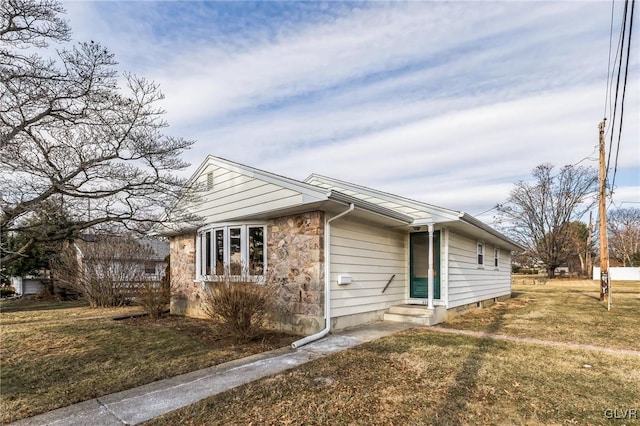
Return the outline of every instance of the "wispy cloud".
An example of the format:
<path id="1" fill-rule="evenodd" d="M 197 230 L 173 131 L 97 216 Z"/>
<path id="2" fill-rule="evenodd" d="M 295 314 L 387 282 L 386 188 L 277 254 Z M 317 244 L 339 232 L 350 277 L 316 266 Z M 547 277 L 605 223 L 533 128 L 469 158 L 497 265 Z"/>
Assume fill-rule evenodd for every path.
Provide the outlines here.
<path id="1" fill-rule="evenodd" d="M 297 178 L 318 172 L 457 209 L 478 212 L 504 200 L 514 180 L 525 179 L 532 168 L 541 163 L 572 164 L 589 155 L 597 143 L 597 124 L 603 114 L 608 47 L 610 2 L 493 2 L 325 3 L 172 2 L 67 3 L 77 38 L 100 40 L 115 51 L 124 68 L 157 80 L 168 97 L 165 102 L 172 133 L 199 140 L 187 157 L 196 165 L 209 153 Z M 637 54 L 633 59 L 623 142 L 621 146 L 619 192 L 640 202 L 639 64 Z"/>

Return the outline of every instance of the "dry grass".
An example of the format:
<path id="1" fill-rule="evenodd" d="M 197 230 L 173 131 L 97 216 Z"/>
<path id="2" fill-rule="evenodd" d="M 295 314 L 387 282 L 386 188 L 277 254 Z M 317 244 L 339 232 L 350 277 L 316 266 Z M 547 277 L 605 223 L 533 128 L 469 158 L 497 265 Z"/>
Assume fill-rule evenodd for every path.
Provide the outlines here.
<path id="1" fill-rule="evenodd" d="M 582 351 L 438 334 L 426 329 L 416 329 L 363 345 L 310 363 L 295 369 L 224 393 L 151 421 L 147 425 L 308 424 L 367 424 L 408 425 L 417 424 L 462 425 L 495 424 L 503 425 L 601 424 L 605 422 L 604 410 L 637 407 L 640 400 L 640 363 L 637 358 Z"/>
<path id="2" fill-rule="evenodd" d="M 265 336 L 265 340 L 240 345 L 216 335 L 212 330 L 211 321 L 169 316 L 155 322 L 144 318 L 113 321 L 110 316 L 141 311 L 139 308 L 123 308 L 101 309 L 78 307 L 76 302 L 55 303 L 40 302 L 19 306 L 3 303 L 0 318 L 2 368 L 0 372 L 2 424 L 95 397 L 127 389 L 157 380 L 192 371 L 290 344 L 296 337 L 272 333 Z"/>
<path id="3" fill-rule="evenodd" d="M 491 424 L 500 425 L 597 425 L 611 422 L 604 411 L 636 409 L 640 417 L 640 358 L 634 356 L 442 334 L 428 329 L 414 329 L 317 360 L 295 369 L 237 388 L 153 420 L 148 425 L 306 424 L 465 425 Z M 614 308 L 610 313 L 599 303 L 597 282 L 550 281 L 543 285 L 516 285 L 514 299 L 457 319 L 447 326 L 585 344 L 593 344 L 637 350 L 640 330 L 640 286 L 636 283 L 614 283 Z M 616 424 L 639 424 L 640 419 L 617 420 Z"/>
<path id="4" fill-rule="evenodd" d="M 463 329 L 566 342 L 594 345 L 622 349 L 640 350 L 640 282 L 613 282 L 612 310 L 608 311 L 605 303 L 599 301 L 599 283 L 591 280 L 549 280 L 543 285 L 523 284 L 523 280 L 516 280 L 512 288 L 513 294 L 511 299 L 485 309 L 475 309 L 468 313 L 453 319 L 442 325 L 448 328 Z"/>

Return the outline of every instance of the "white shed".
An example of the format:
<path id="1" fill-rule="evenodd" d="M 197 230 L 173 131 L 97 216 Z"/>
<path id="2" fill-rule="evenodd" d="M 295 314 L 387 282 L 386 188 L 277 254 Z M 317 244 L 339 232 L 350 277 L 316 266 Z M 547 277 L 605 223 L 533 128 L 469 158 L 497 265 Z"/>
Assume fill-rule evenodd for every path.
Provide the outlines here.
<path id="1" fill-rule="evenodd" d="M 11 285 L 15 288 L 16 294 L 22 296 L 36 294 L 44 290 L 44 285 L 40 279 L 25 277 L 11 277 Z"/>

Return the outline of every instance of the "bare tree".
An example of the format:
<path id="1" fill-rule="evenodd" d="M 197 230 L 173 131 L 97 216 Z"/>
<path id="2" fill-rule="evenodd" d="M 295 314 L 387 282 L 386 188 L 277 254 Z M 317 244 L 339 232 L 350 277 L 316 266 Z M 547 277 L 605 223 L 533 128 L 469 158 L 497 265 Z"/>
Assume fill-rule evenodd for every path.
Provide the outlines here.
<path id="1" fill-rule="evenodd" d="M 569 224 L 583 216 L 595 203 L 594 195 L 598 176 L 593 168 L 565 166 L 555 175 L 552 164 L 543 164 L 536 167 L 532 172 L 534 183 L 521 181 L 516 183 L 506 203 L 498 205 L 499 219 L 505 231 L 522 244 L 546 266 L 548 277 L 553 278 L 557 267 L 566 262 L 574 249 L 575 241 L 573 229 Z"/>
<path id="2" fill-rule="evenodd" d="M 609 234 L 609 244 L 610 254 L 612 258 L 622 263 L 622 266 L 640 266 L 640 209 L 636 208 L 622 208 L 608 212 L 607 222 L 607 226 Z"/>
<path id="3" fill-rule="evenodd" d="M 22 246 L 10 250 L 2 243 L 0 263 L 13 262 L 36 244 L 73 238 L 89 227 L 96 233 L 102 228 L 117 227 L 140 230 L 159 220 L 180 195 L 185 182 L 172 174 L 187 166 L 178 156 L 193 143 L 161 133 L 167 125 L 163 118 L 164 112 L 156 104 L 164 97 L 155 83 L 129 74 L 124 75 L 124 89 L 119 88 L 114 56 L 104 47 L 92 41 L 57 50 L 56 58 L 45 58 L 49 42 L 63 43 L 69 40 L 70 28 L 58 15 L 64 11 L 56 0 L 5 0 L 0 3 L 0 225 L 4 242 L 7 234 L 17 232 L 28 236 Z M 51 210 L 52 206 L 65 217 L 57 226 L 51 226 L 52 221 L 41 221 L 42 212 Z"/>
<path id="4" fill-rule="evenodd" d="M 567 260 L 570 272 L 574 272 L 579 271 L 579 276 L 590 276 L 592 272 L 588 270 L 593 254 L 594 243 L 589 238 L 591 231 L 585 223 L 578 221 L 574 221 L 569 224 L 570 229 L 569 238 L 569 256 Z"/>

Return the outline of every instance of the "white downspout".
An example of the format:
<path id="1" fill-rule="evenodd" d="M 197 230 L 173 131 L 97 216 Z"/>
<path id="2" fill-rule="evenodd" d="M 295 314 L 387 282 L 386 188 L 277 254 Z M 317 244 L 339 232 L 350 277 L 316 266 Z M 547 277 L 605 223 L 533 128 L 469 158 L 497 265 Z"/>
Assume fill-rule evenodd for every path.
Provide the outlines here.
<path id="1" fill-rule="evenodd" d="M 325 244 L 324 250 L 325 254 L 324 258 L 325 262 L 325 290 L 324 288 L 325 298 L 324 302 L 325 306 L 325 328 L 319 332 L 296 341 L 291 344 L 291 347 L 295 349 L 319 339 L 327 335 L 331 329 L 330 292 L 331 287 L 330 264 L 330 234 L 330 223 L 335 220 L 352 212 L 355 207 L 352 202 L 347 210 L 325 221 L 325 236 L 324 240 Z"/>

